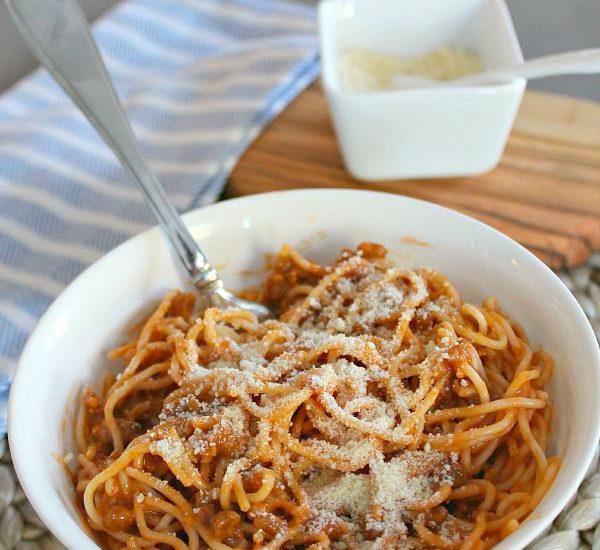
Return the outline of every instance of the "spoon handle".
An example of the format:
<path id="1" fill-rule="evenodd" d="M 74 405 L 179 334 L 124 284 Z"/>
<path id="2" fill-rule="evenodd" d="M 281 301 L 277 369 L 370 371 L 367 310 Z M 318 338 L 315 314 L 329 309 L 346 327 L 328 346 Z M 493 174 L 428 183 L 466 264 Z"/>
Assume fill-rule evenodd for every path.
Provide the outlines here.
<path id="1" fill-rule="evenodd" d="M 487 70 L 483 72 L 465 77 L 452 82 L 453 85 L 488 83 L 496 81 L 503 81 L 518 78 L 533 79 L 568 74 L 587 74 L 600 73 L 600 49 L 588 49 L 568 52 L 531 59 L 518 64 Z"/>
<path id="2" fill-rule="evenodd" d="M 205 288 L 216 282 L 220 283 L 218 275 L 198 246 L 167 197 L 163 187 L 143 156 L 90 32 L 87 22 L 76 0 L 4 0 L 23 36 L 37 58 L 75 103 L 118 158 L 141 190 L 195 286 Z"/>

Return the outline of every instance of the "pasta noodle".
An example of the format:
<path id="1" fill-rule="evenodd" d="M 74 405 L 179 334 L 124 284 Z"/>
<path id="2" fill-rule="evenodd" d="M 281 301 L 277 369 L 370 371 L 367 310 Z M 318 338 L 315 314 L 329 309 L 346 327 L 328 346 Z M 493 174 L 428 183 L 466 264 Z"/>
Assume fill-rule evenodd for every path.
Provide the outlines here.
<path id="1" fill-rule="evenodd" d="M 103 548 L 138 550 L 325 549 L 486 549 L 512 533 L 542 499 L 560 468 L 560 458 L 545 455 L 552 414 L 545 387 L 553 372 L 551 356 L 531 348 L 521 327 L 502 313 L 495 299 L 486 299 L 480 307 L 464 303 L 445 275 L 429 269 L 403 270 L 389 266 L 383 246 L 363 242 L 355 251 L 345 250 L 331 266 L 316 265 L 285 245 L 261 288 L 245 294 L 272 307 L 278 318 L 259 322 L 249 311 L 210 308 L 197 313 L 192 295 L 172 290 L 146 322 L 137 338 L 108 354 L 125 362 L 120 374 L 107 373 L 99 393 L 86 387 L 74 427 L 80 460 L 72 478 L 85 519 Z"/>

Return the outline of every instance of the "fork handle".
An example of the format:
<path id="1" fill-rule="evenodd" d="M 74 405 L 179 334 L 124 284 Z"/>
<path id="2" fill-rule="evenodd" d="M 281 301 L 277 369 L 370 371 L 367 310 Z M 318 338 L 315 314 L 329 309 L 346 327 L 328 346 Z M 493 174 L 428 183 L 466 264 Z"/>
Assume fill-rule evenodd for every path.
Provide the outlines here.
<path id="1" fill-rule="evenodd" d="M 118 158 L 129 174 L 138 185 L 194 285 L 200 288 L 220 286 L 219 276 L 197 244 L 168 199 L 163 187 L 140 151 L 137 141 L 113 86 L 82 11 L 75 0 L 4 0 L 21 33 L 37 58 L 74 102 Z"/>

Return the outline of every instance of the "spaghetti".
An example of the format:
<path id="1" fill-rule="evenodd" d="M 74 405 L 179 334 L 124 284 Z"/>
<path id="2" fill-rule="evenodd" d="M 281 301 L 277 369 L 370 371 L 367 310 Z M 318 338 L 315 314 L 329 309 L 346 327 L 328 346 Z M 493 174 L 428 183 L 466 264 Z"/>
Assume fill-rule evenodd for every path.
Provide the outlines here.
<path id="1" fill-rule="evenodd" d="M 271 306 L 278 318 L 260 322 L 247 310 L 209 308 L 196 315 L 193 295 L 171 291 L 146 322 L 136 339 L 109 353 L 127 366 L 117 375 L 107 373 L 100 392 L 84 389 L 75 428 L 80 460 L 72 478 L 87 522 L 105 549 L 336 549 L 349 548 L 474 550 L 491 547 L 514 531 L 542 499 L 557 473 L 561 460 L 545 456 L 552 412 L 544 388 L 552 375 L 553 361 L 545 352 L 532 350 L 520 325 L 504 316 L 493 298 L 479 307 L 462 302 L 456 290 L 440 272 L 422 269 L 409 272 L 389 266 L 383 246 L 363 242 L 356 251 L 345 250 L 330 267 L 306 260 L 288 245 L 283 247 L 261 289 L 247 295 Z"/>

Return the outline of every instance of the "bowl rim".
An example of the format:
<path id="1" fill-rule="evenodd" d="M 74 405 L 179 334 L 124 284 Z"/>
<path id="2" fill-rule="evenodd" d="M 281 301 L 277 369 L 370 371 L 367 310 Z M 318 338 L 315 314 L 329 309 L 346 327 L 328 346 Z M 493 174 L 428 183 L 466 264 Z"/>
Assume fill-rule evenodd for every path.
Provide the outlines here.
<path id="1" fill-rule="evenodd" d="M 379 200 L 393 200 L 417 207 L 441 210 L 465 223 L 470 223 L 480 230 L 512 247 L 521 259 L 541 270 L 553 281 L 568 315 L 582 327 L 582 343 L 591 349 L 590 363 L 595 369 L 594 383 L 600 388 L 600 348 L 591 326 L 578 302 L 561 280 L 550 268 L 522 245 L 506 235 L 481 221 L 452 209 L 427 201 L 380 191 L 348 189 L 315 188 L 262 193 L 231 199 L 195 209 L 183 215 L 184 222 L 191 227 L 202 222 L 202 214 L 208 210 L 214 214 L 245 202 L 248 212 L 261 213 L 257 205 L 266 207 L 270 201 L 294 201 L 303 197 L 318 196 L 333 203 L 342 195 L 354 195 L 356 199 L 379 196 Z M 14 375 L 8 402 L 9 431 L 8 435 L 14 467 L 25 494 L 47 528 L 68 548 L 76 548 L 72 543 L 81 541 L 80 535 L 57 523 L 53 515 L 54 508 L 45 504 L 44 490 L 29 485 L 28 467 L 28 456 L 20 443 L 26 439 L 25 425 L 15 431 L 9 428 L 14 423 L 19 428 L 18 410 L 27 394 L 27 382 L 31 381 L 35 371 L 29 356 L 34 354 L 37 344 L 36 340 L 41 327 L 62 307 L 64 302 L 83 285 L 97 267 L 111 261 L 111 256 L 123 248 L 153 238 L 161 232 L 158 226 L 154 226 L 128 239 L 108 252 L 81 272 L 55 299 L 40 319 L 28 339 L 23 349 Z M 536 517 L 537 522 L 527 535 L 522 536 L 521 544 L 527 544 L 544 533 L 558 515 L 567 505 L 585 476 L 594 457 L 600 435 L 600 414 L 596 414 L 591 431 L 594 437 L 585 442 L 582 453 L 585 459 L 580 461 L 575 470 L 571 472 L 569 490 L 555 496 L 556 502 L 542 518 Z M 94 537 L 88 534 L 89 542 L 96 544 Z M 82 523 L 82 530 L 87 531 L 86 526 Z"/>

